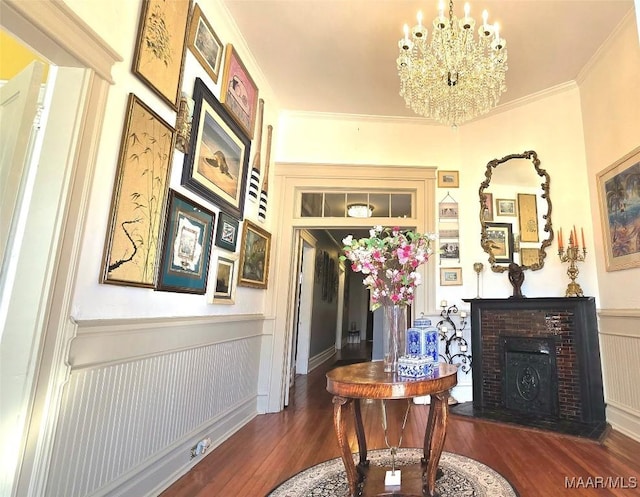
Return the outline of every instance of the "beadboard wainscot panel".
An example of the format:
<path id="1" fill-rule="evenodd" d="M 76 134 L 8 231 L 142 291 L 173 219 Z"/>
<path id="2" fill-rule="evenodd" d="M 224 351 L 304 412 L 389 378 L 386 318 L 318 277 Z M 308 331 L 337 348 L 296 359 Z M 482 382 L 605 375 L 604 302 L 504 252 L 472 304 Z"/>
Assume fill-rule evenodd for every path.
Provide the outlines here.
<path id="1" fill-rule="evenodd" d="M 71 497 L 92 496 L 155 496 L 207 455 L 191 458 L 191 448 L 204 438 L 211 438 L 209 452 L 257 415 L 258 377 L 263 336 L 263 315 L 258 315 L 77 321 L 77 335 L 71 342 L 69 355 L 70 375 L 64 389 L 46 495 Z"/>
<path id="2" fill-rule="evenodd" d="M 600 337 L 604 382 L 607 421 L 617 430 L 640 442 L 640 370 L 637 365 L 640 354 L 640 309 L 604 309 L 599 311 L 600 329 Z"/>

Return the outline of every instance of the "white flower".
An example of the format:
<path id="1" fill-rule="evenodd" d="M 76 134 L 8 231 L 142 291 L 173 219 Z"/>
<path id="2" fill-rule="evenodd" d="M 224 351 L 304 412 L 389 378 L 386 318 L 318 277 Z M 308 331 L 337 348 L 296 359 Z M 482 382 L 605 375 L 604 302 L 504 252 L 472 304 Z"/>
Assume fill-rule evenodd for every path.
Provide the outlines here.
<path id="1" fill-rule="evenodd" d="M 375 229 L 370 229 L 369 232 L 369 236 L 372 238 L 376 236 L 376 232 Z"/>
<path id="2" fill-rule="evenodd" d="M 349 235 L 343 239 L 342 242 L 345 246 L 350 245 L 352 245 L 351 244 L 353 240 L 353 235 Z"/>

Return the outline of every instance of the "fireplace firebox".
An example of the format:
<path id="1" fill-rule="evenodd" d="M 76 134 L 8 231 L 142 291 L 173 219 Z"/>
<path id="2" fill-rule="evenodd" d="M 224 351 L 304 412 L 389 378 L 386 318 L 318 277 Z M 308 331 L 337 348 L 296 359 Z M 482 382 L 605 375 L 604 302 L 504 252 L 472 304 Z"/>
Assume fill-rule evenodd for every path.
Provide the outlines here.
<path id="1" fill-rule="evenodd" d="M 595 304 L 595 299 L 591 297 L 569 298 L 468 299 L 471 305 L 471 317 L 473 402 L 452 407 L 451 412 L 455 414 L 468 415 L 502 421 L 592 438 L 600 438 L 606 429 L 605 409 Z"/>

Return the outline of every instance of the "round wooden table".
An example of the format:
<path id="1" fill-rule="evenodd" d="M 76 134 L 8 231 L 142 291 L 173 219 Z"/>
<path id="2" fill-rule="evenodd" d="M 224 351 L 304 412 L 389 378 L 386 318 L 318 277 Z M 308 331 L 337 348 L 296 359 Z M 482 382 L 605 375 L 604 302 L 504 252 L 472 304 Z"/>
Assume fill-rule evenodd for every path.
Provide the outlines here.
<path id="1" fill-rule="evenodd" d="M 420 464 L 421 495 L 435 496 L 435 485 L 437 469 L 444 444 L 448 414 L 448 402 L 449 392 L 457 383 L 457 366 L 440 362 L 432 376 L 414 379 L 383 372 L 383 361 L 354 364 L 333 369 L 326 374 L 328 392 L 333 394 L 334 414 L 334 425 L 345 468 L 351 496 L 372 495 L 392 495 L 387 491 L 380 491 L 380 483 L 371 484 L 367 481 L 372 475 L 369 471 L 369 465 L 360 404 L 360 399 L 403 399 L 431 395 L 431 400 L 424 440 L 424 457 Z M 350 404 L 354 404 L 355 428 L 359 451 L 359 463 L 357 469 L 350 450 L 346 431 L 346 421 L 344 409 Z M 393 495 L 416 495 L 415 491 L 409 490 L 405 494 L 404 483 L 399 494 L 393 491 Z M 403 467 L 403 482 L 405 473 L 411 474 L 412 468 Z"/>

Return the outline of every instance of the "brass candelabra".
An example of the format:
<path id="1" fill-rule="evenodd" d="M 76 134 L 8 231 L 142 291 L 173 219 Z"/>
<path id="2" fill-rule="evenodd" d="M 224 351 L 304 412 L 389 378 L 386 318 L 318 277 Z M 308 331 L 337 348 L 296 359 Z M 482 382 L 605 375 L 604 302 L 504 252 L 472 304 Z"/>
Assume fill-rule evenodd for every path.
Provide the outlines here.
<path id="1" fill-rule="evenodd" d="M 561 263 L 569 262 L 569 266 L 567 270 L 567 274 L 571 281 L 568 285 L 565 294 L 566 297 L 581 297 L 584 295 L 581 286 L 576 281 L 579 271 L 576 263 L 585 261 L 587 251 L 584 242 L 584 234 L 582 234 L 582 250 L 578 245 L 575 227 L 569 238 L 568 246 L 565 251 L 562 239 L 562 230 L 560 230 L 558 252 Z"/>

